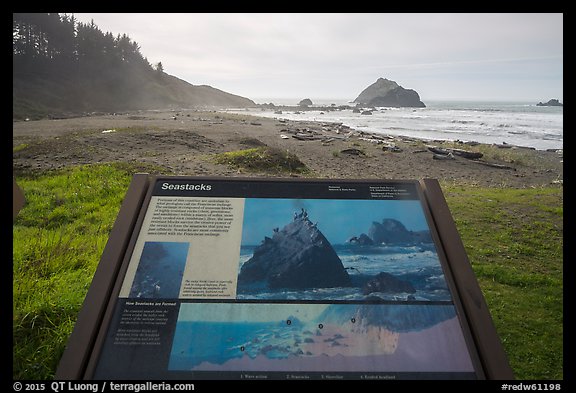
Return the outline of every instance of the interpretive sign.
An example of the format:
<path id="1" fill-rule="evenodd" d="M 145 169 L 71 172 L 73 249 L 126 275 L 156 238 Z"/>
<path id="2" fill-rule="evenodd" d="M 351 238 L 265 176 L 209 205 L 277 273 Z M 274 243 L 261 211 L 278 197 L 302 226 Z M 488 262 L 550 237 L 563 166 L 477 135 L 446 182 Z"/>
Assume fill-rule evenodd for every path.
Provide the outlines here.
<path id="1" fill-rule="evenodd" d="M 446 246 L 450 241 L 446 206 L 431 206 L 430 201 L 442 196 L 436 181 L 283 180 L 136 176 L 128 196 L 117 221 L 128 221 L 113 240 L 112 236 L 102 261 L 109 266 L 96 274 L 85 307 L 94 308 L 88 317 L 79 316 L 77 326 L 59 368 L 57 378 L 122 379 L 464 379 L 511 378 L 511 373 L 467 260 L 452 260 L 462 248 Z M 75 370 L 68 370 L 78 352 L 82 352 Z M 437 219 L 444 221 L 439 230 Z"/>

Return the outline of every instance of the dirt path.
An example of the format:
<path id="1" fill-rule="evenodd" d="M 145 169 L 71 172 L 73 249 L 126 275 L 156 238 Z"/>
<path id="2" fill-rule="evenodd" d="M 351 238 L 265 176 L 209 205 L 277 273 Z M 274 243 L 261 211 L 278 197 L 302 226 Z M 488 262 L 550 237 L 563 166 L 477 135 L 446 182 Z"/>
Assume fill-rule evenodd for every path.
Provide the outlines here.
<path id="1" fill-rule="evenodd" d="M 122 161 L 153 163 L 166 168 L 172 173 L 178 175 L 257 176 L 272 176 L 268 173 L 248 173 L 214 162 L 213 154 L 251 148 L 262 144 L 286 150 L 297 155 L 311 171 L 307 176 L 321 178 L 356 178 L 411 179 L 434 178 L 441 180 L 488 186 L 530 187 L 559 183 L 563 178 L 562 153 L 518 148 L 501 148 L 483 145 L 444 144 L 445 147 L 485 152 L 480 160 L 467 159 L 455 154 L 452 159 L 434 155 L 427 147 L 432 144 L 441 147 L 442 143 L 395 137 L 375 139 L 369 134 L 365 134 L 331 123 L 295 122 L 213 112 L 187 111 L 147 111 L 114 115 L 100 115 L 67 119 L 13 122 L 13 169 L 15 173 L 23 171 L 39 171 L 89 163 Z"/>

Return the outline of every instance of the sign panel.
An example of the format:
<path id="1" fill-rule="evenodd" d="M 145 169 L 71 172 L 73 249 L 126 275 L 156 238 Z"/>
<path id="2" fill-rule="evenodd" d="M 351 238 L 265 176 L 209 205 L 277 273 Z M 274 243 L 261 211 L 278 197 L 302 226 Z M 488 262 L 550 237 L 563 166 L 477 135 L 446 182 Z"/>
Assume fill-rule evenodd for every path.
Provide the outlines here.
<path id="1" fill-rule="evenodd" d="M 113 296 L 87 372 L 94 379 L 394 379 L 411 378 L 471 379 L 484 378 L 480 362 L 436 231 L 417 181 L 358 182 L 338 181 L 281 182 L 222 179 L 159 178 L 154 181 L 141 211 L 142 218 L 126 255 Z"/>

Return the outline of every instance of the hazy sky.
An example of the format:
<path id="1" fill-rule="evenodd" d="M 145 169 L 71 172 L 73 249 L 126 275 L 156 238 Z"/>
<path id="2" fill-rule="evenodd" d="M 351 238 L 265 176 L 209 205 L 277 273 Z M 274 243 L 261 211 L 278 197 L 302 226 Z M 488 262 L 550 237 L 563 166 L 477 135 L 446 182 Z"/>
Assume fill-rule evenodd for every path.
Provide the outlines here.
<path id="1" fill-rule="evenodd" d="M 292 199 L 246 198 L 245 202 L 242 241 L 242 245 L 259 245 L 263 240 L 265 236 L 272 237 L 274 228 L 282 229 L 286 225 L 293 221 L 293 212 L 299 212 L 303 208 L 307 210 L 309 218 L 332 244 L 345 244 L 352 236 L 359 236 L 363 233 L 367 234 L 373 221 L 380 222 L 384 219 L 390 218 L 398 220 L 409 230 L 415 231 L 428 230 L 429 228 L 419 200 L 352 200 Z"/>
<path id="2" fill-rule="evenodd" d="M 126 34 L 140 45 L 142 54 L 153 64 L 161 61 L 166 72 L 196 85 L 204 84 L 263 103 L 263 98 L 330 99 L 354 100 L 365 87 L 382 77 L 394 80 L 403 87 L 416 90 L 424 101 L 437 99 L 546 101 L 551 98 L 563 99 L 563 14 L 521 13 L 422 13 L 349 13 L 212 14 L 208 13 L 157 14 L 147 13 L 73 13 L 78 21 L 95 23 L 103 32 Z"/>

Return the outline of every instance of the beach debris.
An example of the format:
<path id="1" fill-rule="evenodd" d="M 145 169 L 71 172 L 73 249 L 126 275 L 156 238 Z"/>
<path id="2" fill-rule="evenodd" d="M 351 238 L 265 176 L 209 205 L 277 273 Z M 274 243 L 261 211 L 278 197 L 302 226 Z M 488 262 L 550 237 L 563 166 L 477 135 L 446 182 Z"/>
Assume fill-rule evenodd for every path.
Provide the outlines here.
<path id="1" fill-rule="evenodd" d="M 280 134 L 280 137 L 283 139 L 289 139 L 290 137 L 284 134 Z"/>
<path id="2" fill-rule="evenodd" d="M 433 159 L 440 160 L 453 160 L 455 159 L 454 155 L 450 152 L 446 153 L 448 154 L 440 154 L 436 153 L 433 155 Z"/>
<path id="3" fill-rule="evenodd" d="M 250 125 L 261 126 L 262 124 L 263 123 L 255 122 L 250 122 Z"/>
<path id="4" fill-rule="evenodd" d="M 323 139 L 322 137 L 318 136 L 308 133 L 298 133 L 291 136 L 296 139 L 305 141 L 314 140 L 319 140 Z"/>
<path id="5" fill-rule="evenodd" d="M 488 162 L 479 160 L 475 160 L 472 162 L 475 162 L 479 164 L 495 168 L 502 169 L 506 169 L 514 171 L 516 171 L 516 168 L 509 166 L 501 164 Z"/>
<path id="6" fill-rule="evenodd" d="M 372 143 L 380 144 L 384 143 L 384 141 L 380 139 L 374 138 L 370 138 L 360 137 L 358 139 Z"/>
<path id="7" fill-rule="evenodd" d="M 116 129 L 110 129 L 106 130 L 104 130 L 100 133 L 104 134 L 116 132 Z"/>
<path id="8" fill-rule="evenodd" d="M 339 152 L 342 153 L 352 155 L 365 155 L 365 153 L 361 150 L 354 148 L 347 148 L 349 149 L 344 149 Z"/>
<path id="9" fill-rule="evenodd" d="M 451 148 L 439 148 L 441 147 L 427 145 L 428 150 L 437 155 L 455 155 L 460 156 L 464 158 L 474 160 L 479 159 L 483 157 L 483 153 L 479 152 L 473 152 L 461 149 Z"/>
<path id="10" fill-rule="evenodd" d="M 330 142 L 336 139 L 340 139 L 344 140 L 347 137 L 334 135 L 331 130 L 327 130 L 324 124 L 320 130 L 304 127 L 305 128 L 288 129 L 284 129 L 280 130 L 284 135 L 288 134 L 292 134 L 292 138 L 304 141 L 310 141 L 319 140 L 323 142 Z"/>
<path id="11" fill-rule="evenodd" d="M 398 147 L 394 144 L 389 144 L 382 147 L 383 152 L 384 151 L 397 152 L 402 152 L 402 149 Z"/>
<path id="12" fill-rule="evenodd" d="M 399 139 L 404 142 L 409 142 L 420 143 L 421 141 L 420 139 L 406 136 L 399 136 Z M 388 138 L 393 138 L 392 136 L 388 136 Z"/>
<path id="13" fill-rule="evenodd" d="M 427 145 L 428 150 L 435 154 L 442 155 L 447 155 L 451 152 L 447 149 L 441 148 L 435 146 L 431 146 Z"/>
<path id="14" fill-rule="evenodd" d="M 510 144 L 506 142 L 501 143 L 503 144 L 493 144 L 493 146 L 495 146 L 499 148 L 503 148 L 508 149 L 512 148 L 517 149 L 521 149 L 536 150 L 536 148 L 532 147 L 522 146 L 518 145 Z"/>
<path id="15" fill-rule="evenodd" d="M 473 152 L 465 150 L 459 149 L 450 149 L 452 153 L 467 159 L 479 159 L 483 157 L 483 153 L 479 152 Z"/>

